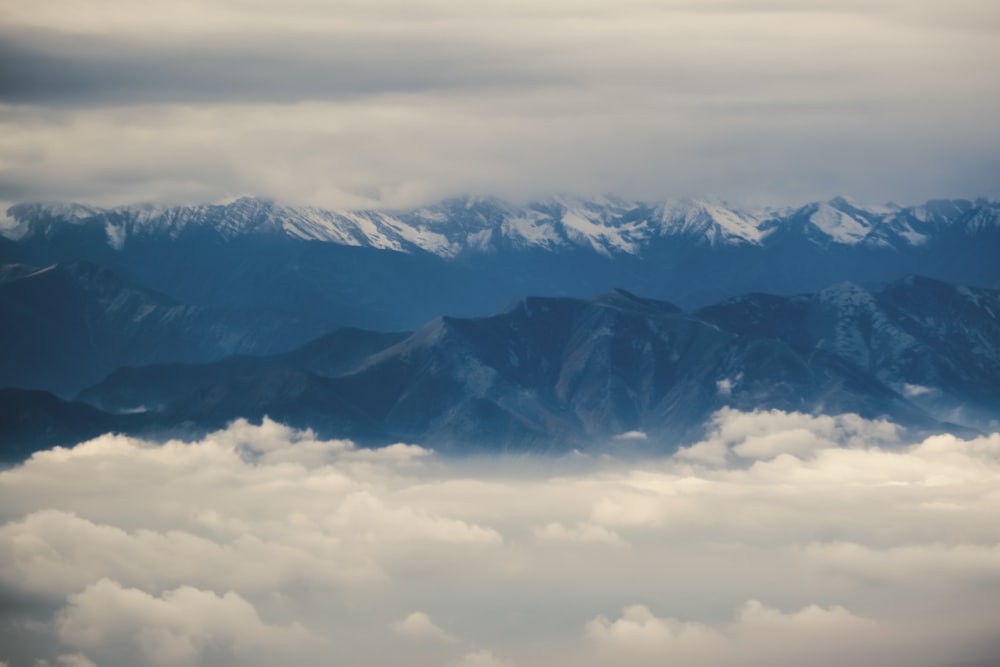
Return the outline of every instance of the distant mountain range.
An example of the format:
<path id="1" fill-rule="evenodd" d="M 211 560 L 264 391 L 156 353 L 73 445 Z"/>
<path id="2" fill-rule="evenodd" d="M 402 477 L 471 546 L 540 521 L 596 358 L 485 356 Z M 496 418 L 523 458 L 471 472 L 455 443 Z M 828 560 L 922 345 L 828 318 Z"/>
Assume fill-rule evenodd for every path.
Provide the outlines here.
<path id="1" fill-rule="evenodd" d="M 18 205 L 10 208 L 0 245 L 0 347 L 0 440 L 20 451 L 109 430 L 161 435 L 200 432 L 239 417 L 276 419 L 365 442 L 416 441 L 442 448 L 588 446 L 634 430 L 671 444 L 696 435 L 712 412 L 724 406 L 883 416 L 921 430 L 995 429 L 1000 415 L 1000 202 L 941 200 L 918 206 L 865 207 L 841 198 L 793 209 L 746 211 L 706 202 L 642 203 L 560 198 L 521 207 L 496 200 L 467 198 L 404 212 L 333 212 L 244 198 L 226 206 L 95 208 L 77 205 Z"/>
<path id="2" fill-rule="evenodd" d="M 785 295 L 820 289 L 838 282 L 885 283 L 914 273 L 958 284 L 1000 288 L 1000 201 L 934 200 L 919 206 L 863 206 L 841 197 L 792 209 L 743 210 L 705 201 L 639 203 L 610 198 L 595 200 L 559 198 L 522 206 L 493 199 L 465 198 L 407 211 L 327 211 L 247 198 L 229 204 L 182 207 L 136 206 L 102 209 L 78 205 L 22 204 L 10 207 L 0 244 L 0 263 L 20 263 L 40 267 L 82 259 L 111 269 L 122 279 L 168 295 L 183 303 L 218 309 L 272 309 L 324 324 L 390 330 L 413 328 L 439 314 L 474 316 L 488 314 L 529 293 L 586 298 L 616 286 L 692 309 L 753 291 Z"/>
<path id="3" fill-rule="evenodd" d="M 540 249 L 552 252 L 579 246 L 607 256 L 619 254 L 641 255 L 665 239 L 685 239 L 707 246 L 769 246 L 790 235 L 801 235 L 821 245 L 907 248 L 925 245 L 950 232 L 974 234 L 999 225 L 1000 203 L 988 200 L 936 200 L 917 206 L 882 205 L 865 206 L 841 197 L 796 208 L 739 209 L 717 202 L 690 200 L 644 203 L 606 197 L 594 200 L 559 197 L 523 206 L 491 198 L 461 198 L 407 211 L 337 211 L 283 205 L 267 200 L 241 198 L 229 204 L 176 207 L 145 205 L 104 209 L 80 205 L 17 204 L 9 209 L 8 238 L 58 235 L 64 225 L 99 228 L 109 246 L 121 251 L 142 237 L 177 237 L 204 229 L 227 239 L 260 234 L 401 252 L 426 252 L 446 258 L 514 250 Z"/>
<path id="4" fill-rule="evenodd" d="M 592 300 L 534 297 L 521 300 L 499 314 L 482 318 L 438 317 L 411 334 L 384 334 L 359 330 L 338 330 L 288 353 L 256 357 L 236 357 L 209 364 L 168 364 L 120 369 L 78 395 L 81 402 L 52 405 L 52 396 L 31 394 L 44 403 L 47 428 L 36 435 L 42 440 L 62 437 L 78 418 L 84 431 L 113 422 L 117 430 L 157 435 L 202 432 L 239 417 L 270 417 L 331 436 L 348 436 L 363 442 L 417 441 L 445 450 L 593 447 L 627 433 L 645 433 L 652 447 L 668 448 L 698 435 L 709 416 L 719 408 L 796 410 L 814 413 L 856 413 L 868 418 L 883 417 L 923 432 L 996 426 L 1000 411 L 1000 290 L 962 288 L 923 278 L 908 278 L 875 292 L 847 283 L 813 294 L 788 297 L 754 294 L 692 312 L 616 289 Z M 102 420 L 82 408 L 101 410 Z M 33 404 L 19 394 L 18 405 Z"/>

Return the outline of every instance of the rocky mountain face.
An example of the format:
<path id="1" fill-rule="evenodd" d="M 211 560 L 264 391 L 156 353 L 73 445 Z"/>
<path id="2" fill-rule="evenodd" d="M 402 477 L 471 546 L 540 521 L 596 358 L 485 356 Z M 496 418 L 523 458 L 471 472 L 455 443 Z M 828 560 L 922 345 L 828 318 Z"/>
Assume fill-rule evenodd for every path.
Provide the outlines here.
<path id="1" fill-rule="evenodd" d="M 80 394 L 80 400 L 110 413 L 127 414 L 133 428 L 162 432 L 177 428 L 214 429 L 237 417 L 272 418 L 365 442 L 414 441 L 453 451 L 487 448 L 555 448 L 603 446 L 626 433 L 641 432 L 657 447 L 669 448 L 696 436 L 710 415 L 721 408 L 798 410 L 813 413 L 856 413 L 869 418 L 883 417 L 920 430 L 961 428 L 942 423 L 950 414 L 914 400 L 925 390 L 944 396 L 968 396 L 948 375 L 908 375 L 911 366 L 881 360 L 908 360 L 908 346 L 949 339 L 926 314 L 914 325 L 917 309 L 903 310 L 901 292 L 945 291 L 935 307 L 953 309 L 971 294 L 974 298 L 965 326 L 966 340 L 993 341 L 994 364 L 981 366 L 979 358 L 954 356 L 950 368 L 963 358 L 973 365 L 983 414 L 1000 415 L 1000 394 L 989 390 L 1000 382 L 995 333 L 998 322 L 990 313 L 1000 292 L 968 289 L 912 278 L 873 294 L 849 284 L 798 298 L 752 295 L 689 314 L 666 302 L 644 299 L 618 289 L 591 300 L 534 297 L 521 300 L 499 314 L 483 318 L 438 317 L 411 334 L 380 334 L 358 330 L 336 332 L 289 353 L 255 358 L 235 358 L 212 364 L 164 365 L 119 370 Z M 900 337 L 866 305 L 873 300 L 897 304 L 892 317 L 910 327 L 910 338 Z M 940 361 L 920 350 L 921 359 L 932 366 Z M 949 350 L 938 346 L 936 354 L 952 358 Z M 894 349 L 883 336 L 900 340 Z"/>
<path id="2" fill-rule="evenodd" d="M 743 296 L 697 311 L 696 316 L 734 333 L 779 339 L 800 350 L 822 350 L 835 354 L 867 372 L 939 418 L 976 425 L 981 428 L 995 428 L 1000 399 L 1000 291 L 962 287 L 912 275 L 876 291 L 846 282 L 812 294 L 787 297 L 759 294 Z"/>
<path id="3" fill-rule="evenodd" d="M 642 431 L 668 440 L 689 435 L 714 411 L 726 405 L 750 409 L 764 406 L 784 409 L 891 413 L 911 421 L 917 413 L 890 391 L 829 354 L 800 355 L 780 341 L 735 336 L 681 312 L 670 304 L 640 299 L 619 290 L 592 301 L 530 298 L 501 314 L 481 319 L 438 318 L 404 341 L 371 358 L 359 371 L 340 379 L 340 384 L 398 439 L 419 439 L 459 448 L 464 443 L 578 443 L 606 439 L 631 431 Z"/>

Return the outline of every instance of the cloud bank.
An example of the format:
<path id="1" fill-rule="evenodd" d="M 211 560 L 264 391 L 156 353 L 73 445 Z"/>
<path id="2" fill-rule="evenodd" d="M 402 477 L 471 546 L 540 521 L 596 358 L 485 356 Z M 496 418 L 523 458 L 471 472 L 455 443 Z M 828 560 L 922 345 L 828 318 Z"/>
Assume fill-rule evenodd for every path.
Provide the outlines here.
<path id="1" fill-rule="evenodd" d="M 366 450 L 266 421 L 258 426 L 240 421 L 199 441 L 156 443 L 115 435 L 45 452 L 0 473 L 0 641 L 8 666 L 356 664 L 403 665 L 688 665 L 692 666 L 901 665 L 941 667 L 1000 658 L 1000 527 L 1000 434 L 964 440 L 946 434 L 910 444 L 893 425 L 856 418 L 726 410 L 716 415 L 710 438 L 670 457 L 638 459 L 632 445 L 627 460 L 611 456 L 443 458 L 413 444 Z"/>
<path id="2" fill-rule="evenodd" d="M 648 199 L 708 195 L 786 203 L 846 193 L 865 200 L 915 202 L 934 196 L 998 195 L 1000 89 L 993 64 L 1000 59 L 1000 8 L 989 0 L 829 2 L 666 0 L 507 2 L 497 6 L 448 0 L 358 2 L 297 0 L 279 5 L 228 0 L 143 3 L 143 10 L 120 0 L 30 2 L 14 0 L 0 8 L 0 200 L 73 199 L 102 204 L 150 200 L 201 203 L 248 193 L 331 207 L 404 206 L 468 192 L 523 199 L 560 192 L 588 195 L 611 192 Z"/>

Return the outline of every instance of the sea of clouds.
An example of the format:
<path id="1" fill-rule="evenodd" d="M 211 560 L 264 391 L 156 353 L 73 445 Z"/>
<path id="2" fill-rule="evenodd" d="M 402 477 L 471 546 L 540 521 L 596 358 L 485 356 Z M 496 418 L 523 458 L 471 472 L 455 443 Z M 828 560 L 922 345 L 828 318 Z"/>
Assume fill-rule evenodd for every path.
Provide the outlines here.
<path id="1" fill-rule="evenodd" d="M 616 441 L 602 455 L 443 457 L 419 446 L 399 444 L 372 451 L 265 420 L 260 426 L 240 421 L 197 442 L 152 443 L 115 434 L 40 453 L 0 474 L 0 663 L 15 667 L 106 667 L 144 665 L 443 665 L 447 666 L 652 665 L 752 667 L 998 664 L 1000 644 L 1000 434 L 965 440 L 945 434 L 910 443 L 895 425 L 857 418 L 727 410 L 717 414 L 708 439 L 669 456 L 643 455 L 661 445 L 636 436 Z"/>

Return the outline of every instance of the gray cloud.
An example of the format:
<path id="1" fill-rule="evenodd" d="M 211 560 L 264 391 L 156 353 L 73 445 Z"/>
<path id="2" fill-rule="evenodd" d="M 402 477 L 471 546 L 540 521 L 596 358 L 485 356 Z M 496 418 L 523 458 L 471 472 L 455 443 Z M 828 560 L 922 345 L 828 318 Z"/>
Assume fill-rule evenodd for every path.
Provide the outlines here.
<path id="1" fill-rule="evenodd" d="M 522 88 L 571 81 L 570 73 L 545 72 L 526 65 L 544 54 L 521 53 L 518 59 L 499 47 L 467 40 L 452 40 L 429 47 L 424 40 L 403 37 L 373 42 L 350 34 L 331 39 L 312 36 L 277 38 L 263 34 L 251 42 L 227 40 L 159 44 L 121 38 L 69 35 L 51 31 L 35 30 L 29 33 L 0 34 L 0 57 L 6 65 L 0 73 L 0 102 L 19 104 L 50 104 L 62 106 L 105 106 L 176 103 L 205 104 L 281 103 L 308 100 L 341 100 L 385 94 L 487 88 Z"/>
<path id="2" fill-rule="evenodd" d="M 445 0 L 373 3 L 298 0 L 275 7 L 222 0 L 149 4 L 142 13 L 120 0 L 103 0 L 84 10 L 70 2 L 5 6 L 0 81 L 0 198 L 78 199 L 98 203 L 141 201 L 210 201 L 247 193 L 324 206 L 402 206 L 466 192 L 525 198 L 560 192 L 587 194 L 610 192 L 649 199 L 704 195 L 792 202 L 845 192 L 872 201 L 997 194 L 1000 91 L 992 64 L 1000 58 L 1000 11 L 995 3 L 967 0 L 944 7 L 934 0 L 823 3 L 761 2 L 511 2 L 496 7 Z"/>
<path id="3" fill-rule="evenodd" d="M 672 457 L 643 460 L 602 457 L 445 459 L 412 444 L 367 451 L 267 421 L 257 427 L 240 421 L 197 442 L 152 443 L 110 434 L 70 449 L 56 448 L 0 473 L 0 644 L 10 665 L 328 664 L 332 661 L 391 665 L 652 665 L 675 661 L 695 667 L 908 664 L 935 667 L 996 657 L 998 606 L 1000 434 L 965 441 L 948 435 L 908 444 L 892 425 L 858 418 L 726 411 L 717 414 L 710 439 Z"/>

